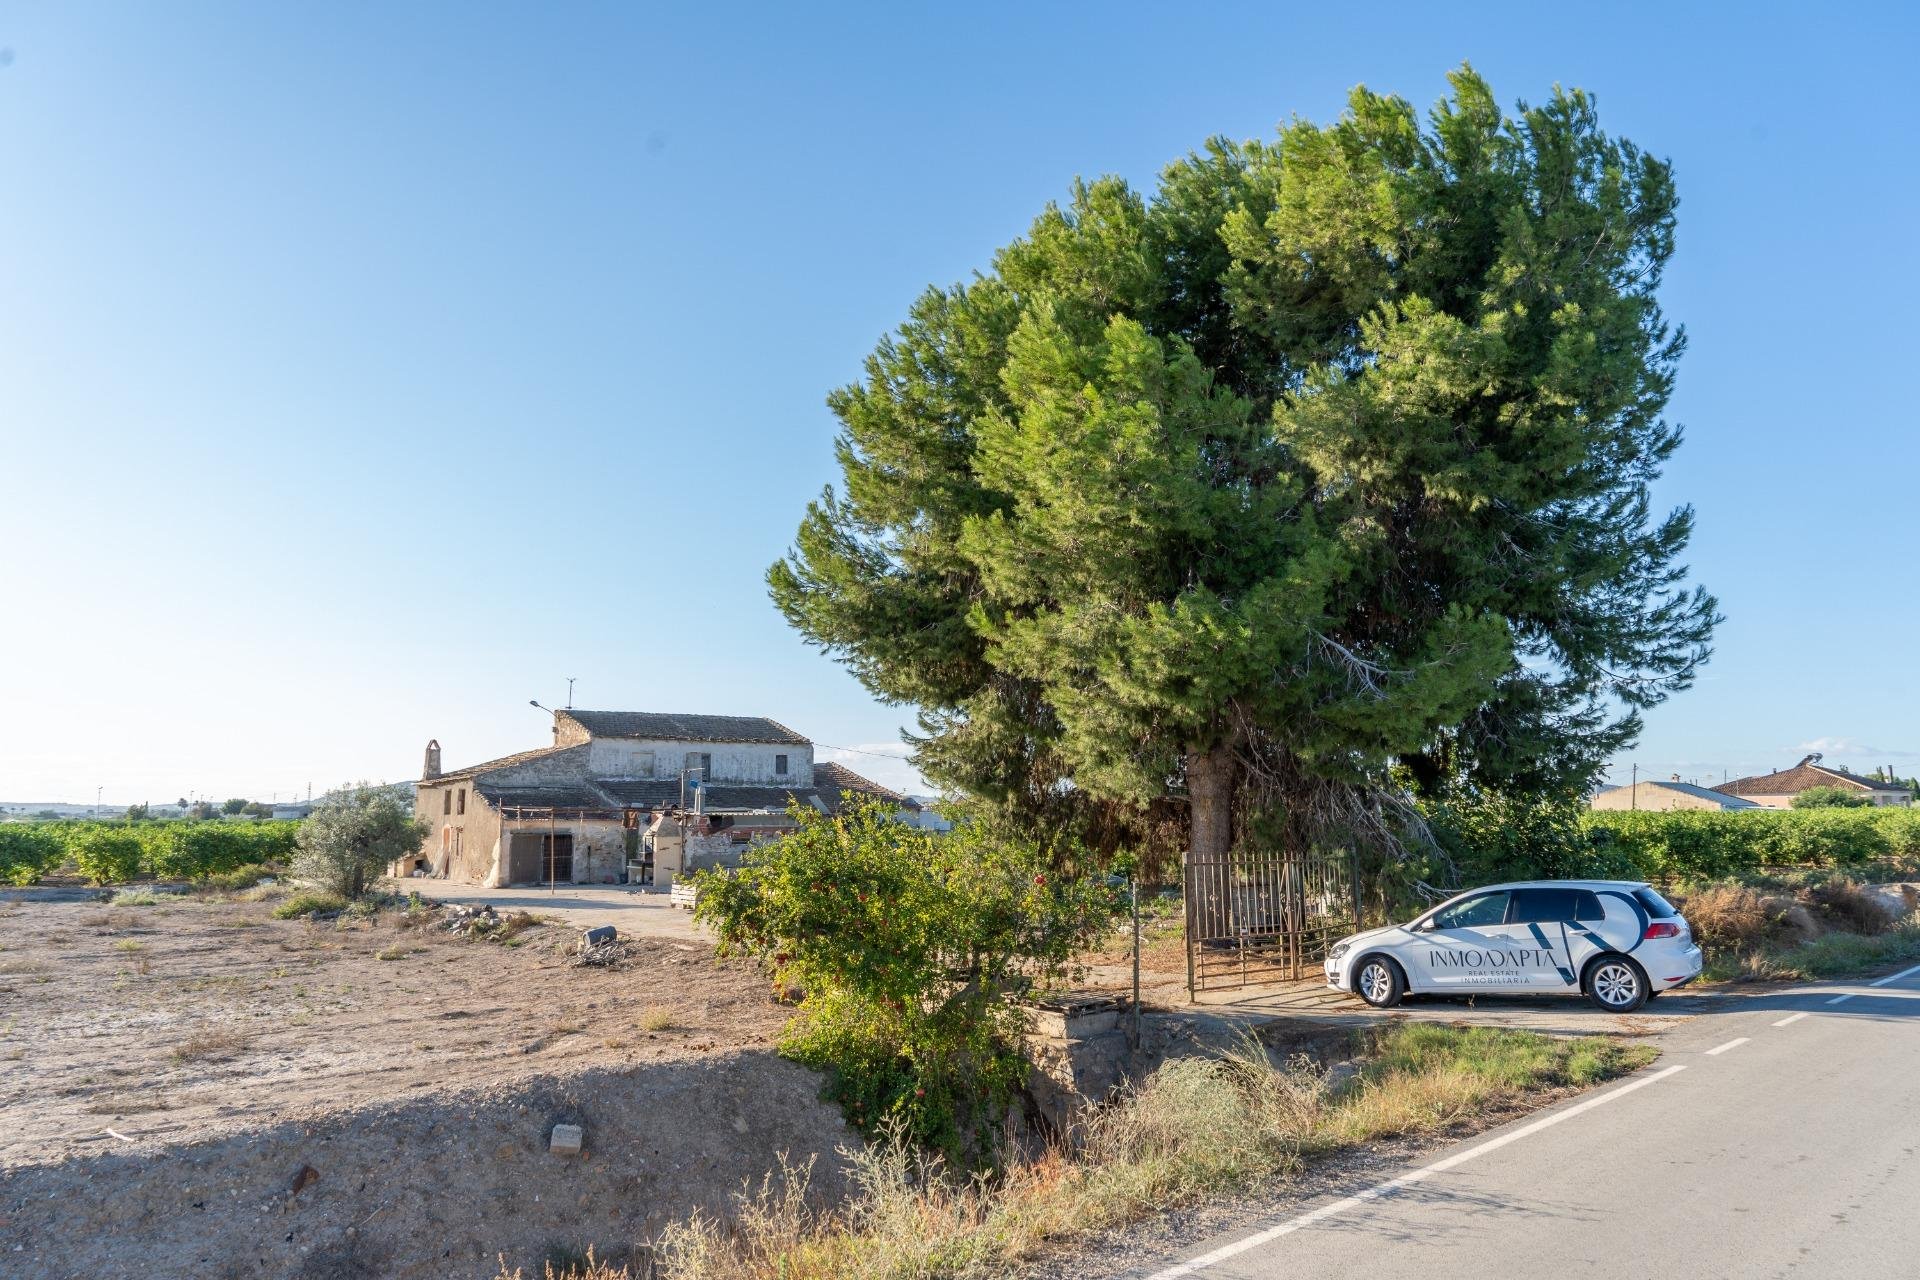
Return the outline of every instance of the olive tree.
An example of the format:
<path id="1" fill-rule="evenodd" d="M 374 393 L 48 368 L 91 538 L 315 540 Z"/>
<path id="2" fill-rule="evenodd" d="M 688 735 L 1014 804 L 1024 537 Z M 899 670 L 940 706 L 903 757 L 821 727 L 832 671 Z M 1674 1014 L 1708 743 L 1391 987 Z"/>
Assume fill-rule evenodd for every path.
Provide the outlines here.
<path id="1" fill-rule="evenodd" d="M 293 876 L 320 888 L 352 899 L 363 895 L 388 864 L 417 852 L 429 829 L 390 788 L 364 783 L 332 793 L 316 806 L 297 834 Z"/>

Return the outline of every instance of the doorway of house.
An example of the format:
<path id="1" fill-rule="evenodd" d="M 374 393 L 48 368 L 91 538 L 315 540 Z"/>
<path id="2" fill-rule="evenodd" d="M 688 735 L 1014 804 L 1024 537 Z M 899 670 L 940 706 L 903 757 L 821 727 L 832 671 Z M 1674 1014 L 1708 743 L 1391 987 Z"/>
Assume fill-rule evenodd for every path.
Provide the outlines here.
<path id="1" fill-rule="evenodd" d="M 523 832 L 510 833 L 508 847 L 508 883 L 516 885 L 539 885 L 571 882 L 573 878 L 573 837 L 571 833 Z"/>
<path id="2" fill-rule="evenodd" d="M 541 873 L 540 880 L 555 882 L 571 882 L 573 878 L 573 837 L 569 832 L 542 836 Z"/>

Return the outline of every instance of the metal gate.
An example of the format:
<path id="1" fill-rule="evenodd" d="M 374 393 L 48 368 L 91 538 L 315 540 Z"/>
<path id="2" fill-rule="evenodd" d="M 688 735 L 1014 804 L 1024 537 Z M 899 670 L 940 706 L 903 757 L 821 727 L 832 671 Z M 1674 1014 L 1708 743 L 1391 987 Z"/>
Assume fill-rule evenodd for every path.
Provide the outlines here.
<path id="1" fill-rule="evenodd" d="M 1199 858 L 1189 855 L 1184 861 L 1184 894 L 1189 993 L 1301 977 L 1321 961 L 1334 940 L 1356 931 L 1361 891 L 1356 858 L 1346 852 L 1317 852 L 1293 855 L 1261 851 L 1240 851 L 1217 857 Z"/>

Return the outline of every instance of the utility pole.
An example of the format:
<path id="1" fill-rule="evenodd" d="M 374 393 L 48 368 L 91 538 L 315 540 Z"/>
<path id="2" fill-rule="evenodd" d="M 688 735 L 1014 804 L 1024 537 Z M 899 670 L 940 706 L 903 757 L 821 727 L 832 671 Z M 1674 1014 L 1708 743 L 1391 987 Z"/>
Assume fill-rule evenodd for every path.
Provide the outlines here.
<path id="1" fill-rule="evenodd" d="M 1632 765 L 1632 781 L 1630 787 L 1630 805 L 1632 809 L 1637 810 L 1637 763 Z"/>

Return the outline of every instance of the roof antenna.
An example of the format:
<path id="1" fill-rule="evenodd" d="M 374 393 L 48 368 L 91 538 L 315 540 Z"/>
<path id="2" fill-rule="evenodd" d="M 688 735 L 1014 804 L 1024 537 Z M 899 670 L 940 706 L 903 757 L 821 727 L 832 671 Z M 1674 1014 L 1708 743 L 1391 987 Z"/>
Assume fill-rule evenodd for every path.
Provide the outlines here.
<path id="1" fill-rule="evenodd" d="M 572 677 L 567 677 L 568 689 L 568 693 L 566 709 L 573 709 L 573 688 L 576 678 Z"/>

